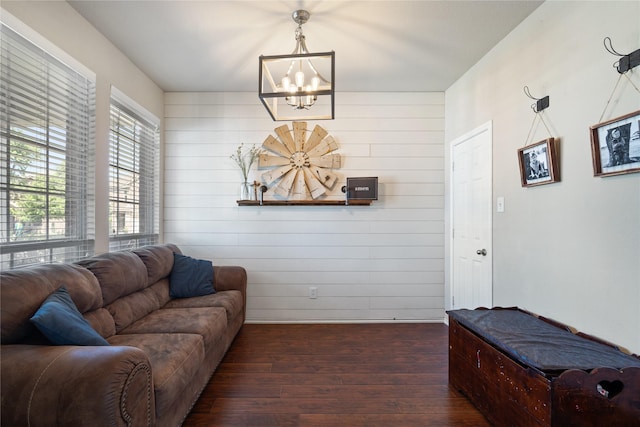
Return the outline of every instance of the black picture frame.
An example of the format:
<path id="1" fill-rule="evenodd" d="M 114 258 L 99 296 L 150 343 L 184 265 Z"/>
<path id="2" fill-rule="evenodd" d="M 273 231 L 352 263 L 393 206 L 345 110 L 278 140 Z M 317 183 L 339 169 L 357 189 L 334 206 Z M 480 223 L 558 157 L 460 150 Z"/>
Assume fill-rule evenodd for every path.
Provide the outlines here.
<path id="1" fill-rule="evenodd" d="M 345 191 L 347 200 L 378 200 L 378 177 L 347 177 Z"/>

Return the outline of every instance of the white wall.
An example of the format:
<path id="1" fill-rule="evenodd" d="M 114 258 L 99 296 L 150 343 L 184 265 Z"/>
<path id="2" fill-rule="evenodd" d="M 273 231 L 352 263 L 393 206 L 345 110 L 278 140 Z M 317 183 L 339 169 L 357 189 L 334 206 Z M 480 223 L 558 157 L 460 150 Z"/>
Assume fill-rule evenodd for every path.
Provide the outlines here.
<path id="1" fill-rule="evenodd" d="M 249 269 L 249 319 L 255 321 L 319 321 L 400 319 L 441 320 L 444 306 L 444 263 L 446 188 L 444 164 L 448 164 L 448 142 L 491 119 L 494 131 L 494 195 L 506 198 L 506 213 L 494 214 L 494 305 L 519 305 L 640 352 L 640 175 L 593 178 L 588 127 L 598 122 L 618 76 L 611 66 L 615 59 L 602 48 L 603 37 L 610 36 L 618 50 L 627 53 L 640 47 L 640 4 L 636 2 L 546 2 L 445 93 L 441 94 L 338 94 L 338 120 L 320 122 L 337 140 L 345 160 L 340 176 L 380 176 L 380 200 L 367 207 L 237 207 L 235 203 L 239 174 L 228 157 L 240 142 L 260 144 L 277 124 L 270 121 L 253 93 L 192 94 L 163 94 L 159 88 L 64 1 L 25 2 L 3 1 L 1 6 L 97 74 L 97 231 L 97 252 L 107 250 L 107 151 L 109 87 L 114 85 L 153 114 L 162 118 L 165 101 L 167 126 L 165 241 L 174 241 L 193 255 L 212 259 L 218 264 L 242 264 Z M 538 96 L 550 95 L 551 107 L 544 113 L 554 135 L 561 139 L 561 183 L 521 189 L 515 151 L 524 145 L 534 116 L 521 89 L 526 85 Z M 604 119 L 640 109 L 640 95 L 623 80 Z M 536 142 L 549 136 L 540 125 L 532 139 Z M 309 286 L 318 286 L 319 299 L 307 299 Z M 639 69 L 629 74 L 638 87 Z"/>
<path id="2" fill-rule="evenodd" d="M 95 166 L 96 182 L 96 254 L 108 251 L 108 144 L 110 91 L 112 85 L 158 118 L 163 118 L 163 91 L 134 65 L 131 61 L 92 26 L 65 1 L 9 1 L 3 0 L 0 7 L 6 11 L 96 74 L 96 162 Z"/>
<path id="3" fill-rule="evenodd" d="M 332 190 L 332 198 L 343 198 L 340 189 L 347 176 L 379 176 L 379 200 L 368 207 L 349 206 L 238 207 L 236 203 L 241 174 L 229 157 L 240 143 L 260 145 L 277 127 L 292 122 L 273 122 L 254 93 L 167 93 L 165 97 L 166 156 L 165 209 L 165 241 L 177 243 L 187 254 L 213 260 L 214 265 L 243 265 L 248 271 L 248 321 L 327 321 L 442 320 L 444 313 L 444 210 L 444 115 L 444 93 L 341 93 L 336 96 L 336 120 L 309 122 L 309 129 L 319 123 L 337 140 L 344 167 L 336 171 L 341 180 Z M 318 299 L 308 299 L 308 287 L 318 287 Z"/>
<path id="4" fill-rule="evenodd" d="M 640 353 L 640 174 L 602 178 L 593 177 L 588 127 L 598 123 L 619 76 L 612 66 L 616 58 L 604 50 L 603 39 L 608 35 L 619 52 L 628 53 L 640 48 L 640 2 L 569 2 L 547 1 L 445 92 L 446 116 L 447 165 L 451 141 L 489 120 L 493 120 L 493 195 L 505 197 L 506 212 L 494 214 L 493 246 L 494 250 L 494 306 L 518 306 L 564 322 L 580 330 L 613 342 Z M 550 95 L 550 107 L 544 111 L 544 118 L 554 136 L 560 138 L 561 182 L 532 188 L 521 188 L 516 152 L 525 144 L 534 116 L 523 90 L 526 84 L 534 96 Z M 614 118 L 640 109 L 640 95 L 624 76 L 602 120 Z M 541 124 L 529 142 L 541 141 L 551 135 Z M 636 86 L 640 87 L 640 67 L 628 74 Z"/>

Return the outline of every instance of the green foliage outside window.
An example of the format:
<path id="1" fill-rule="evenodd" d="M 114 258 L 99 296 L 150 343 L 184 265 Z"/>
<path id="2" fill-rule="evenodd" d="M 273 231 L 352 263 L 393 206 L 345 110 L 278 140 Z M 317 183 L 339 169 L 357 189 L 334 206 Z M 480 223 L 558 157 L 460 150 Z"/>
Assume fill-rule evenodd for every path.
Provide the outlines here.
<path id="1" fill-rule="evenodd" d="M 14 241 L 37 237 L 42 234 L 41 226 L 48 222 L 50 226 L 54 225 L 53 230 L 49 230 L 55 234 L 64 233 L 64 225 L 58 225 L 58 233 L 55 232 L 55 222 L 64 222 L 66 210 L 65 206 L 66 200 L 65 195 L 66 169 L 63 161 L 54 166 L 49 162 L 48 168 L 44 147 L 20 141 L 12 140 L 10 144 L 10 167 L 9 171 L 10 193 L 10 212 L 14 225 Z"/>

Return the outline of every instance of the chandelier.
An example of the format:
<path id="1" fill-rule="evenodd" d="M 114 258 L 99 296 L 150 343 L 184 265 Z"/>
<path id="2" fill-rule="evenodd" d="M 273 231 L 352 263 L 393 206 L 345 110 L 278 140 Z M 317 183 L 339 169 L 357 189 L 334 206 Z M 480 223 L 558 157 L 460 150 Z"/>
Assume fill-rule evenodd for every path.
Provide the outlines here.
<path id="1" fill-rule="evenodd" d="M 296 46 L 291 54 L 285 55 L 259 56 L 259 97 L 265 107 L 274 121 L 289 120 L 321 120 L 334 118 L 334 98 L 335 52 L 311 53 L 307 49 L 302 27 L 309 19 L 310 13 L 305 10 L 295 10 L 291 16 L 298 25 L 295 31 Z"/>

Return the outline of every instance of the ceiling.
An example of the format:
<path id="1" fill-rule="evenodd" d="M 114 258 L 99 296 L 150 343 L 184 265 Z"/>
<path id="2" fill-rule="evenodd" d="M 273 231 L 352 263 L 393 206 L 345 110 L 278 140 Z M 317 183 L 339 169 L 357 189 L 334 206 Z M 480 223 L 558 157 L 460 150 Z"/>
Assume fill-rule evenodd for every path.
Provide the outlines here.
<path id="1" fill-rule="evenodd" d="M 165 91 L 258 91 L 258 56 L 291 53 L 295 46 L 295 24 L 291 16 L 293 10 L 306 9 L 312 14 L 303 29 L 310 52 L 336 51 L 336 91 L 444 91 L 543 2 L 538 0 L 462 1 L 413 0 L 361 1 L 350 0 L 298 1 L 282 0 L 278 1 L 212 0 L 188 1 L 69 0 L 70 4 Z"/>

